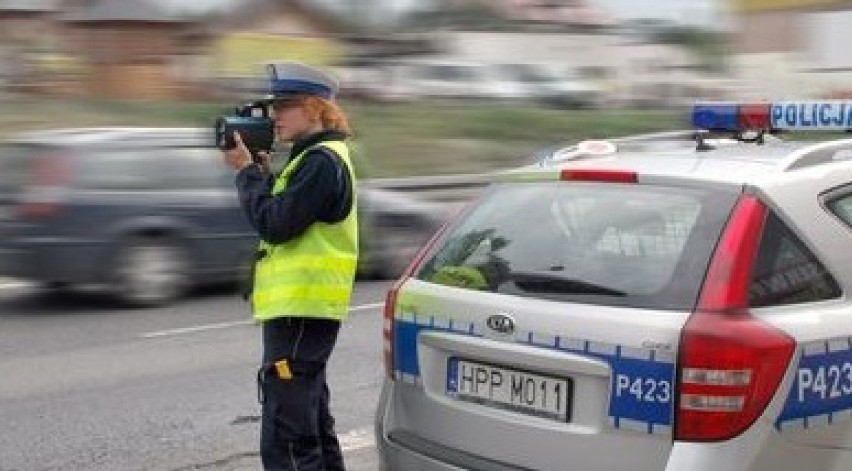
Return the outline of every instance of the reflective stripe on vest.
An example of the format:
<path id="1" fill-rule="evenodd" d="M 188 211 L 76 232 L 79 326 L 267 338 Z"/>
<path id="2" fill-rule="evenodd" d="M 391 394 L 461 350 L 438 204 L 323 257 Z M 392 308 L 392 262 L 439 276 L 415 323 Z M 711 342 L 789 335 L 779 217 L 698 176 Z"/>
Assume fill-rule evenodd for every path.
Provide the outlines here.
<path id="1" fill-rule="evenodd" d="M 343 320 L 347 314 L 357 266 L 358 245 L 357 202 L 355 188 L 355 181 L 347 143 L 340 141 L 323 141 L 304 151 L 289 162 L 276 179 L 272 191 L 273 195 L 281 194 L 286 188 L 289 178 L 310 150 L 320 147 L 325 147 L 340 156 L 350 177 L 353 194 L 352 206 L 348 215 L 343 221 L 331 224 L 315 220 L 302 235 L 281 244 L 271 244 L 261 241 L 258 249 L 266 251 L 266 256 L 257 262 L 252 297 L 254 316 L 258 321 L 291 316 L 325 318 Z"/>

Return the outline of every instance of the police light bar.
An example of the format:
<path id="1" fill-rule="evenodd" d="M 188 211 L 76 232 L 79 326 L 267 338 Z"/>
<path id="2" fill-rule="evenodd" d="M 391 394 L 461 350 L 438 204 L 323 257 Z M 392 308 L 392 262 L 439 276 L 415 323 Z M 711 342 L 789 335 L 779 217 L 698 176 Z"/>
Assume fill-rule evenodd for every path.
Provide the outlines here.
<path id="1" fill-rule="evenodd" d="M 745 132 L 749 131 L 790 130 L 802 131 L 806 130 L 835 131 L 852 130 L 852 101 L 840 100 L 814 100 L 810 101 L 788 101 L 769 103 L 699 103 L 694 106 L 692 112 L 692 124 L 694 128 L 711 131 Z"/>

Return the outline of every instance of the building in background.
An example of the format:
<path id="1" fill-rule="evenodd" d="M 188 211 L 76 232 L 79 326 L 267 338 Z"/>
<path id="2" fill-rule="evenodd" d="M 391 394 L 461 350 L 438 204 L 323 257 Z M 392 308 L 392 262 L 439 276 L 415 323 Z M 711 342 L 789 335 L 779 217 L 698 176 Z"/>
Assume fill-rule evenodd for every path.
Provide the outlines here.
<path id="1" fill-rule="evenodd" d="M 62 7 L 59 0 L 0 0 L 0 87 L 7 89 L 26 91 L 30 89 L 42 63 L 49 63 L 52 67 L 51 71 L 58 80 L 66 72 L 57 68 L 60 62 L 55 55 L 51 54 L 55 49 L 60 35 L 57 30 L 58 26 L 56 19 Z"/>
<path id="2" fill-rule="evenodd" d="M 503 15 L 510 19 L 526 21 L 540 21 L 564 23 L 580 26 L 585 25 L 591 27 L 611 26 L 615 24 L 614 20 L 606 11 L 593 5 L 593 3 L 586 0 L 493 0 L 488 2 L 494 7 L 502 11 Z"/>
<path id="3" fill-rule="evenodd" d="M 214 13 L 165 8 L 163 0 L 0 0 L 0 85 L 17 82 L 17 90 L 41 94 L 82 94 L 109 98 L 159 100 L 242 97 L 262 91 L 262 64 L 274 60 L 296 60 L 326 66 L 336 66 L 343 79 L 343 93 L 353 97 L 393 95 L 401 90 L 390 67 L 413 61 L 447 62 L 501 67 L 501 71 L 522 71 L 532 81 L 551 81 L 552 76 L 539 77 L 545 70 L 563 74 L 547 88 L 576 89 L 589 81 L 606 94 L 610 105 L 676 105 L 691 99 L 725 99 L 728 78 L 700 70 L 700 57 L 682 43 L 661 41 L 619 22 L 595 0 L 431 0 L 409 4 L 406 10 L 385 11 L 389 1 L 332 2 L 321 0 L 246 0 Z M 509 84 L 505 76 L 488 86 L 495 89 L 532 88 L 530 84 Z M 418 94 L 418 85 L 407 83 L 408 94 Z"/>
<path id="4" fill-rule="evenodd" d="M 441 9 L 413 23 L 407 32 L 418 31 L 434 43 L 429 54 L 399 58 L 398 62 L 415 63 L 416 72 L 387 73 L 384 77 L 416 77 L 426 70 L 436 76 L 428 82 L 420 80 L 409 83 L 378 87 L 378 91 L 402 96 L 428 92 L 431 87 L 436 95 L 451 87 L 454 95 L 464 95 L 449 82 L 476 73 L 478 82 L 485 82 L 486 71 L 496 66 L 502 70 L 547 70 L 561 77 L 527 79 L 533 82 L 552 81 L 547 87 L 564 90 L 593 88 L 604 98 L 594 101 L 611 106 L 675 106 L 697 99 L 723 99 L 730 96 L 730 79 L 699 70 L 698 58 L 688 48 L 678 44 L 665 44 L 647 35 L 636 34 L 616 22 L 610 14 L 590 0 L 443 0 Z M 515 93 L 513 89 L 529 89 L 531 83 L 507 83 L 506 77 L 496 77 L 484 88 L 496 89 L 498 95 L 525 95 L 523 90 Z"/>
<path id="5" fill-rule="evenodd" d="M 67 48 L 71 52 L 85 61 L 86 69 L 84 89 L 89 94 L 112 98 L 167 99 L 181 97 L 184 93 L 179 78 L 175 76 L 175 59 L 183 53 L 183 34 L 191 21 L 169 13 L 150 0 L 103 0 L 96 2 L 91 2 L 69 12 L 64 18 Z"/>
<path id="6" fill-rule="evenodd" d="M 51 24 L 60 4 L 59 0 L 0 0 L 0 44 L 8 47 L 13 44 L 30 43 L 34 45 L 50 36 L 44 34 L 46 29 L 51 29 Z"/>
<path id="7" fill-rule="evenodd" d="M 0 89 L 42 95 L 86 95 L 114 99 L 162 100 L 207 98 L 232 92 L 236 82 L 239 93 L 247 90 L 247 80 L 261 76 L 263 63 L 274 60 L 296 60 L 324 65 L 341 62 L 346 53 L 339 39 L 347 33 L 349 26 L 341 17 L 311 6 L 310 0 L 251 0 L 240 3 L 238 13 L 230 9 L 211 11 L 169 8 L 160 0 L 0 0 Z"/>
<path id="8" fill-rule="evenodd" d="M 804 96 L 821 97 L 852 97 L 852 49 L 849 45 L 849 35 L 852 24 L 852 0 L 728 0 L 735 18 L 734 48 L 732 62 L 736 74 L 750 84 L 749 98 L 769 99 L 792 98 Z"/>

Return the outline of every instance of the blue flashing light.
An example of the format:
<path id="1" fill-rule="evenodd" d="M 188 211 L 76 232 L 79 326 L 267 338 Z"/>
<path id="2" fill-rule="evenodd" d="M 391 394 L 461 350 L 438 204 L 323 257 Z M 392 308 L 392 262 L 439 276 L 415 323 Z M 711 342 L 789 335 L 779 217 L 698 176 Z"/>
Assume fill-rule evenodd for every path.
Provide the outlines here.
<path id="1" fill-rule="evenodd" d="M 738 130 L 737 124 L 738 112 L 738 106 L 734 104 L 697 104 L 693 107 L 692 120 L 692 124 L 694 128 L 715 131 L 734 131 Z"/>

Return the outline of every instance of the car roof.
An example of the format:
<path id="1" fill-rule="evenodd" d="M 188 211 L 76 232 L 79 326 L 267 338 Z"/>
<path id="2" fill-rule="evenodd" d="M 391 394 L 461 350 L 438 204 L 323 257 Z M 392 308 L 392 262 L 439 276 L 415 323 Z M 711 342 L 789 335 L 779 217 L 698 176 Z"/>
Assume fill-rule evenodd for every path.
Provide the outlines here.
<path id="1" fill-rule="evenodd" d="M 843 166 L 852 172 L 852 139 L 810 142 L 787 141 L 768 136 L 763 144 L 740 141 L 728 138 L 713 138 L 703 140 L 710 148 L 700 151 L 693 130 L 674 133 L 662 133 L 658 135 L 644 135 L 609 141 L 618 146 L 615 152 L 598 155 L 585 154 L 578 150 L 582 143 L 557 150 L 543 161 L 505 173 L 505 175 L 560 171 L 570 169 L 622 170 L 636 172 L 641 181 L 645 177 L 663 177 L 735 185 L 760 185 L 785 173 L 792 176 L 793 170 L 832 162 Z"/>

